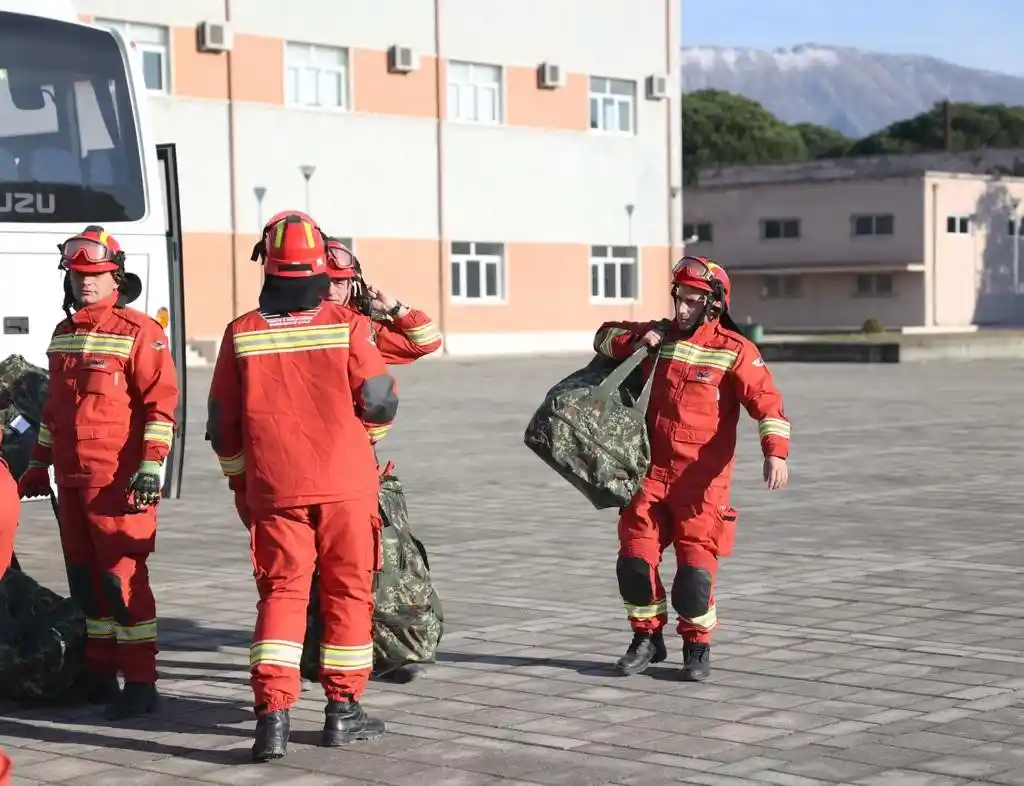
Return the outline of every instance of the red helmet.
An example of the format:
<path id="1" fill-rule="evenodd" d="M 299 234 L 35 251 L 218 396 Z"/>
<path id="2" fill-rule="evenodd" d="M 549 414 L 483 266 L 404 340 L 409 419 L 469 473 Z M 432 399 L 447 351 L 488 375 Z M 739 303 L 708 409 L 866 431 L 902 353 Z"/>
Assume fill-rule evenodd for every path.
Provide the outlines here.
<path id="1" fill-rule="evenodd" d="M 325 239 L 323 232 L 313 218 L 299 211 L 284 211 L 273 216 L 264 229 L 261 239 L 253 248 L 252 261 L 263 260 L 268 275 L 286 278 L 305 278 L 327 274 Z"/>
<path id="2" fill-rule="evenodd" d="M 326 248 L 328 274 L 332 280 L 350 280 L 358 277 L 358 263 L 352 251 L 337 239 L 328 237 Z"/>
<path id="3" fill-rule="evenodd" d="M 125 255 L 116 239 L 108 233 L 100 226 L 90 225 L 79 234 L 69 238 L 58 246 L 61 254 L 60 269 L 85 273 L 99 273 L 106 272 L 123 273 L 124 269 Z"/>
<path id="4" fill-rule="evenodd" d="M 709 258 L 685 256 L 672 269 L 672 293 L 675 298 L 678 286 L 685 286 L 706 292 L 710 295 L 709 304 L 712 310 L 711 317 L 715 317 L 728 309 L 730 301 L 731 283 L 723 267 Z"/>

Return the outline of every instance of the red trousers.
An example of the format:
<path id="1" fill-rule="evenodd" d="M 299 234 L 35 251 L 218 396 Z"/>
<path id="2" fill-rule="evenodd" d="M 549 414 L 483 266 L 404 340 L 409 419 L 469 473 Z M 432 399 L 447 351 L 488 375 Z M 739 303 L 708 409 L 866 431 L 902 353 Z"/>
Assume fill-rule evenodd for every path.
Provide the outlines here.
<path id="1" fill-rule="evenodd" d="M 125 487 L 119 483 L 102 488 L 59 487 L 60 533 L 72 594 L 84 611 L 87 619 L 86 670 L 95 676 L 111 676 L 121 672 L 127 682 L 156 682 L 157 630 L 155 600 L 149 584 L 147 558 L 155 549 L 156 512 L 153 508 L 132 514 L 127 504 Z"/>
<path id="2" fill-rule="evenodd" d="M 4 574 L 10 565 L 13 556 L 15 535 L 17 530 L 20 511 L 20 500 L 16 484 L 5 462 L 0 459 L 0 577 Z"/>
<path id="3" fill-rule="evenodd" d="M 619 588 L 632 629 L 636 632 L 654 632 L 662 629 L 668 622 L 668 601 L 659 573 L 662 554 L 670 544 L 675 548 L 677 567 L 672 586 L 671 603 L 678 616 L 677 630 L 686 643 L 707 644 L 718 621 L 713 591 L 719 558 L 731 553 L 735 533 L 736 511 L 726 504 L 727 490 L 711 491 L 703 495 L 688 489 L 679 489 L 648 478 L 629 506 L 620 515 L 618 529 L 620 547 L 617 568 Z"/>
<path id="4" fill-rule="evenodd" d="M 13 768 L 11 760 L 3 753 L 2 749 L 0 749 L 0 786 L 11 786 L 12 782 L 12 774 Z"/>
<path id="5" fill-rule="evenodd" d="M 380 569 L 380 522 L 377 494 L 354 500 L 254 514 L 250 533 L 254 575 L 259 595 L 258 616 L 250 654 L 251 681 L 257 714 L 290 708 L 301 694 L 300 668 L 312 576 L 317 564 L 320 576 L 320 604 L 324 630 L 320 659 L 320 679 L 329 700 L 360 700 L 373 666 L 372 622 L 374 572 Z"/>

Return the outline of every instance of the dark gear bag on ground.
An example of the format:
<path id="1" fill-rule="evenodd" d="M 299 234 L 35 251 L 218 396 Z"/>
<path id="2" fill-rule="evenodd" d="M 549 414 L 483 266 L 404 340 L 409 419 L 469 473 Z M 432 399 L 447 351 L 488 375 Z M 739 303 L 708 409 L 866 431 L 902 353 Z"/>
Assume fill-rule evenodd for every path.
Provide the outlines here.
<path id="1" fill-rule="evenodd" d="M 2 455 L 6 461 L 14 478 L 18 480 L 27 468 L 37 437 L 49 381 L 48 371 L 30 363 L 22 356 L 15 354 L 0 362 L 0 426 L 3 430 Z"/>
<path id="2" fill-rule="evenodd" d="M 382 525 L 381 535 L 382 567 L 374 582 L 375 607 L 372 621 L 374 654 L 373 677 L 386 677 L 389 673 L 406 664 L 434 662 L 438 645 L 443 634 L 443 607 L 431 581 L 428 558 L 423 543 L 412 534 L 403 488 L 398 477 L 392 473 L 390 463 L 382 475 L 379 502 Z M 301 669 L 304 679 L 318 681 L 319 652 L 322 636 L 318 574 L 312 583 Z"/>
<path id="3" fill-rule="evenodd" d="M 585 496 L 596 509 L 619 508 L 627 506 L 638 490 L 650 466 L 650 448 L 646 425 L 646 412 L 654 376 L 653 368 L 646 382 L 642 381 L 640 366 L 653 350 L 642 345 L 628 358 L 620 362 L 597 355 L 588 365 L 565 378 L 548 391 L 525 430 L 524 443 L 557 473 Z"/>

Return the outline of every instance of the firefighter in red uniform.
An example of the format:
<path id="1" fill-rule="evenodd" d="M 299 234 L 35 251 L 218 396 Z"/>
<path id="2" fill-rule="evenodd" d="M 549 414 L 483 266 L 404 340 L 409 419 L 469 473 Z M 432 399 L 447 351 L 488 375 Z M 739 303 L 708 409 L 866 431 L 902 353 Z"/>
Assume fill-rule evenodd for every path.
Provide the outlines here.
<path id="1" fill-rule="evenodd" d="M 290 730 L 289 710 L 301 693 L 300 666 L 310 585 L 315 563 L 319 563 L 324 632 L 319 673 L 328 700 L 321 744 L 331 747 L 384 734 L 385 723 L 367 716 L 359 703 L 373 665 L 371 630 L 373 573 L 379 566 L 378 474 L 366 425 L 387 425 L 395 418 L 398 402 L 395 385 L 372 338 L 368 319 L 348 308 L 323 301 L 328 289 L 325 238 L 311 217 L 294 212 L 269 223 L 253 254 L 264 261 L 266 273 L 259 308 L 234 320 L 225 331 L 210 390 L 207 432 L 225 473 L 244 494 L 243 520 L 249 520 L 255 579 L 260 599 L 250 658 L 257 728 L 251 756 L 258 762 L 284 757 Z"/>
<path id="2" fill-rule="evenodd" d="M 163 328 L 148 315 L 126 307 L 142 292 L 138 277 L 124 272 L 125 256 L 116 240 L 100 227 L 92 226 L 61 244 L 61 268 L 66 271 L 64 308 L 69 317 L 57 326 L 48 348 L 50 381 L 37 443 L 29 466 L 18 484 L 22 498 L 50 495 L 48 468 L 52 462 L 58 488 L 60 534 L 72 593 L 87 616 L 86 670 L 91 678 L 91 700 L 112 702 L 106 716 L 115 720 L 154 711 L 157 701 L 157 631 L 155 602 L 148 579 L 147 558 L 154 550 L 157 519 L 155 507 L 161 495 L 161 468 L 171 446 L 179 394 L 176 373 Z M 118 671 L 125 677 L 124 691 L 118 691 Z"/>
<path id="3" fill-rule="evenodd" d="M 676 318 L 664 332 L 657 323 L 607 322 L 596 332 L 594 347 L 599 354 L 621 360 L 642 344 L 659 349 L 647 418 L 652 454 L 651 467 L 639 493 L 621 513 L 618 530 L 620 547 L 616 569 L 619 587 L 635 637 L 616 667 L 629 676 L 668 658 L 662 631 L 668 620 L 668 603 L 657 571 L 665 547 L 674 545 L 677 566 L 670 601 L 679 618 L 677 629 L 683 640 L 683 680 L 702 681 L 710 675 L 710 639 L 718 620 L 713 589 L 719 559 L 732 553 L 737 513 L 728 503 L 740 405 L 757 421 L 764 461 L 764 480 L 772 491 L 787 483 L 790 424 L 783 411 L 783 400 L 755 345 L 743 336 L 728 314 L 731 284 L 722 266 L 703 258 L 684 257 L 673 269 L 672 290 Z M 651 358 L 644 362 L 644 375 L 651 373 Z"/>
<path id="4" fill-rule="evenodd" d="M 20 510 L 20 501 L 17 487 L 6 462 L 0 457 L 0 576 L 1 578 L 10 566 L 13 558 L 14 539 L 17 530 Z M 0 747 L 0 786 L 8 786 L 11 782 L 12 763 Z"/>
<path id="5" fill-rule="evenodd" d="M 374 319 L 373 325 L 379 350 L 388 365 L 405 365 L 436 351 L 442 344 L 442 336 L 428 314 L 393 299 L 378 289 L 365 283 L 359 261 L 351 251 L 338 240 L 331 238 L 328 242 L 328 271 L 332 282 L 328 301 L 355 307 L 357 301 L 366 301 L 369 311 L 386 316 L 387 321 Z"/>

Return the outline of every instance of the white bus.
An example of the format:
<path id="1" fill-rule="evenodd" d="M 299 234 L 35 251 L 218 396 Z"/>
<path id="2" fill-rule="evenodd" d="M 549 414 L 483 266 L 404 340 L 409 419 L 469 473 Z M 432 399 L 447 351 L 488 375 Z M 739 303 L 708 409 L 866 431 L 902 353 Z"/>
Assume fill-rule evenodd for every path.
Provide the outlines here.
<path id="1" fill-rule="evenodd" d="M 58 270 L 57 244 L 91 224 L 101 225 L 119 240 L 127 256 L 126 270 L 139 276 L 144 289 L 133 305 L 164 324 L 178 372 L 181 395 L 174 447 L 165 467 L 164 496 L 180 496 L 184 452 L 186 400 L 184 315 L 177 171 L 174 145 L 157 145 L 151 125 L 139 54 L 135 46 L 117 33 L 80 23 L 70 3 L 57 0 L 0 0 L 0 334 L 0 359 L 19 353 L 32 363 L 47 367 L 45 352 L 54 326 L 64 317 L 62 274 Z"/>

